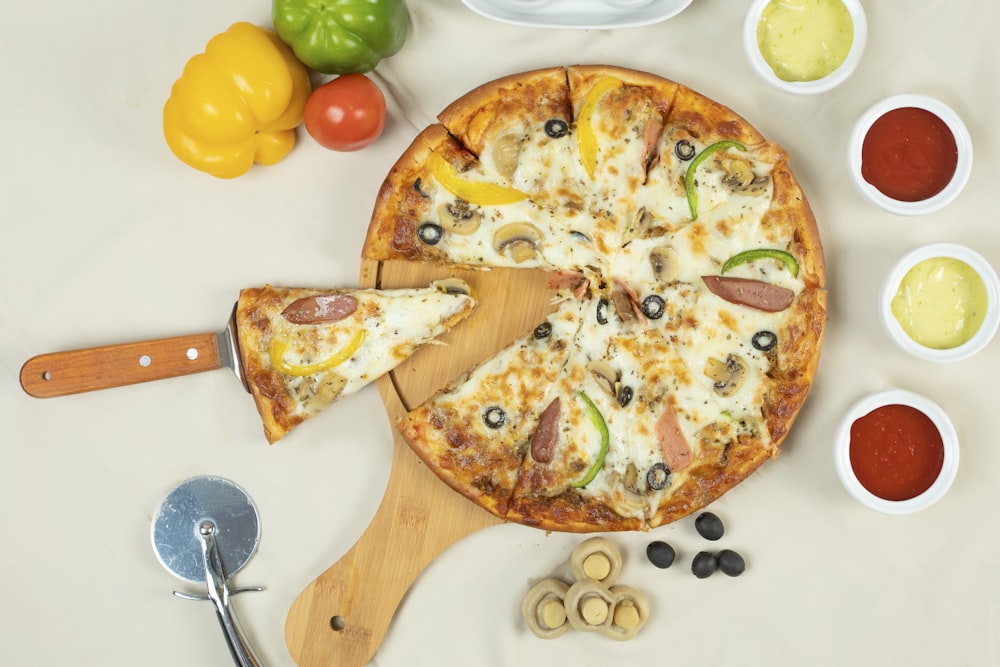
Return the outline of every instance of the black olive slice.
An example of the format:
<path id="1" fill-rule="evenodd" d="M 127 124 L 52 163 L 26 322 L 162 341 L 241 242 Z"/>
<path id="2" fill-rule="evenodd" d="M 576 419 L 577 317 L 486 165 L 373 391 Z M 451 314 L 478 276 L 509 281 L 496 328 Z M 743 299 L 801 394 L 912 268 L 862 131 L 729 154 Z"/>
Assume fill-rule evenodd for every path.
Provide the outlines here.
<path id="1" fill-rule="evenodd" d="M 422 180 L 419 176 L 415 181 L 413 186 L 414 190 L 420 194 L 424 198 L 430 198 L 431 196 L 430 194 L 422 189 Z"/>
<path id="2" fill-rule="evenodd" d="M 631 402 L 634 393 L 632 388 L 626 385 L 623 385 L 620 390 L 618 394 L 618 402 L 621 407 L 625 407 Z"/>
<path id="3" fill-rule="evenodd" d="M 554 118 L 546 121 L 544 128 L 547 135 L 552 138 L 560 138 L 566 135 L 568 131 L 568 124 L 563 120 L 558 118 Z"/>
<path id="4" fill-rule="evenodd" d="M 607 309 L 609 305 L 609 301 L 603 298 L 598 301 L 596 312 L 596 318 L 599 324 L 603 325 L 608 323 L 607 313 Z"/>
<path id="5" fill-rule="evenodd" d="M 670 472 L 665 463 L 659 462 L 651 467 L 647 473 L 647 485 L 654 490 L 660 490 L 664 488 L 669 477 Z"/>
<path id="6" fill-rule="evenodd" d="M 687 139 L 681 139 L 675 145 L 674 150 L 675 154 L 680 160 L 685 161 L 690 160 L 695 157 L 696 151 L 695 147 Z"/>
<path id="7" fill-rule="evenodd" d="M 552 326 L 550 322 L 546 321 L 541 323 L 534 329 L 533 333 L 534 339 L 541 339 L 546 338 L 551 335 L 552 331 Z"/>
<path id="8" fill-rule="evenodd" d="M 499 428 L 504 425 L 506 418 L 506 414 L 504 410 L 497 406 L 491 406 L 484 411 L 482 417 L 485 424 L 489 427 L 495 429 Z"/>
<path id="9" fill-rule="evenodd" d="M 417 234 L 421 241 L 428 245 L 435 245 L 441 241 L 443 234 L 442 228 L 436 224 L 428 222 L 419 226 L 417 230 Z"/>
<path id="10" fill-rule="evenodd" d="M 665 314 L 665 302 L 663 298 L 658 295 L 653 294 L 645 298 L 642 302 L 641 309 L 645 316 L 651 319 L 659 319 Z"/>
<path id="11" fill-rule="evenodd" d="M 777 342 L 777 337 L 775 333 L 766 330 L 762 330 L 755 333 L 752 338 L 752 343 L 753 347 L 761 351 L 767 352 L 774 348 Z"/>

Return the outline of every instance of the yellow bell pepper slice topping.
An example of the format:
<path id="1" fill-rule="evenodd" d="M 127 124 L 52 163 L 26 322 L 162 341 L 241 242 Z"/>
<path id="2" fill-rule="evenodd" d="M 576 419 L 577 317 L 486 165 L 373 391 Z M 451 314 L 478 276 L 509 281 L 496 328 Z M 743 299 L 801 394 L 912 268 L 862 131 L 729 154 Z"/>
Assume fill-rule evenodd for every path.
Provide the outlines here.
<path id="1" fill-rule="evenodd" d="M 514 203 L 528 198 L 528 194 L 514 188 L 493 183 L 469 180 L 462 177 L 452 164 L 438 153 L 432 153 L 429 160 L 431 173 L 440 185 L 457 197 L 471 204 L 480 205 L 500 205 Z"/>
<path id="2" fill-rule="evenodd" d="M 577 129 L 576 134 L 581 161 L 589 178 L 593 179 L 596 170 L 597 154 L 598 147 L 596 134 L 593 125 L 593 115 L 600 100 L 610 91 L 620 87 L 624 84 L 614 77 L 606 76 L 598 80 L 586 97 L 581 107 L 577 123 Z"/>
<path id="3" fill-rule="evenodd" d="M 271 362 L 275 369 L 284 374 L 299 377 L 313 375 L 334 368 L 348 359 L 359 349 L 366 337 L 366 329 L 359 329 L 345 346 L 335 353 L 322 361 L 312 364 L 291 364 L 285 361 L 284 356 L 289 346 L 288 341 L 273 339 L 270 344 L 269 353 Z"/>

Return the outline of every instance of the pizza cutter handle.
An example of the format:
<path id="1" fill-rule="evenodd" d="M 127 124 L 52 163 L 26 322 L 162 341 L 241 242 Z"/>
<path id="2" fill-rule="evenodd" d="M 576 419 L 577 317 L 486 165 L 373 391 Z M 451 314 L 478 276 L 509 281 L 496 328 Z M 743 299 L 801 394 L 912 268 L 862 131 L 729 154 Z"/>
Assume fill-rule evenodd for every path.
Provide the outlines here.
<path id="1" fill-rule="evenodd" d="M 221 364 L 217 333 L 204 333 L 45 354 L 30 358 L 22 367 L 19 380 L 25 392 L 37 398 L 55 397 L 181 376 L 221 368 Z"/>

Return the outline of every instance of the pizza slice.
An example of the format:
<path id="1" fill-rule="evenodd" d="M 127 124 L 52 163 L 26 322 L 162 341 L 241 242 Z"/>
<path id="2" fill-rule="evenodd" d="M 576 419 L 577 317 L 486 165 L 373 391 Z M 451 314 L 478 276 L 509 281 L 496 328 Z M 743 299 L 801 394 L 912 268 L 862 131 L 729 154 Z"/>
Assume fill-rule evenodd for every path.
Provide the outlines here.
<path id="1" fill-rule="evenodd" d="M 566 300 L 544 321 L 493 357 L 455 379 L 452 383 L 402 418 L 397 427 L 403 438 L 424 462 L 448 485 L 499 517 L 506 516 L 521 464 L 537 425 L 542 400 L 566 363 L 581 321 L 580 303 L 574 300 Z"/>
<path id="2" fill-rule="evenodd" d="M 238 339 L 247 383 L 259 411 L 269 443 L 274 443 L 303 421 L 314 416 L 336 400 L 353 393 L 394 368 L 422 346 L 470 315 L 478 300 L 464 281 L 446 278 L 423 288 L 319 290 L 268 286 L 241 290 L 236 309 Z"/>

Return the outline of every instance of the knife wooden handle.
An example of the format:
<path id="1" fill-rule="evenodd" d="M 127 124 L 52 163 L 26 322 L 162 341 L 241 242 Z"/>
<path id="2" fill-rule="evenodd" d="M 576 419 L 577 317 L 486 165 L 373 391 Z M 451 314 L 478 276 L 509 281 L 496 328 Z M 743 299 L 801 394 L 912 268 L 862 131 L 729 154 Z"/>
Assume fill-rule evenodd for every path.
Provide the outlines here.
<path id="1" fill-rule="evenodd" d="M 30 395 L 39 398 L 61 396 L 186 375 L 221 368 L 217 337 L 216 333 L 204 333 L 45 354 L 31 358 L 22 367 L 20 375 L 21 387 Z"/>

